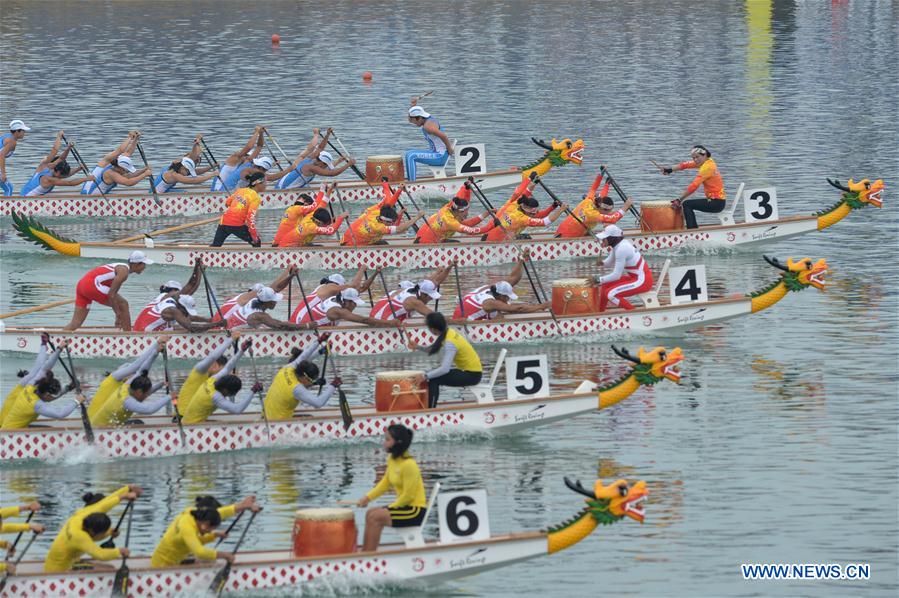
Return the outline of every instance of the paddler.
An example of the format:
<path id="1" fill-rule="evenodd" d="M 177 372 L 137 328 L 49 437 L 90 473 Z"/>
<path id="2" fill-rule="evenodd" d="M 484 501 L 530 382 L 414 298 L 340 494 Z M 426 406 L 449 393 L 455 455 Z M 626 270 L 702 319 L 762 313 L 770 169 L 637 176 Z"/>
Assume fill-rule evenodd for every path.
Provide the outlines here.
<path id="1" fill-rule="evenodd" d="M 404 152 L 404 164 L 406 180 L 415 181 L 417 177 L 416 164 L 421 163 L 429 166 L 444 167 L 449 160 L 449 156 L 454 155 L 454 148 L 452 143 L 437 120 L 422 107 L 417 105 L 421 97 L 417 96 L 412 98 L 408 114 L 408 122 L 421 129 L 423 135 L 428 145 L 428 149 L 424 150 L 411 149 Z"/>
<path id="2" fill-rule="evenodd" d="M 459 387 L 467 387 L 479 384 L 482 378 L 483 370 L 479 356 L 467 339 L 460 333 L 450 328 L 443 314 L 434 311 L 426 316 L 426 324 L 430 332 L 438 337 L 429 347 L 422 347 L 412 339 L 408 345 L 411 350 L 420 350 L 433 356 L 443 348 L 443 354 L 439 366 L 425 373 L 425 378 L 428 383 L 429 408 L 436 408 L 439 398 L 440 386 Z"/>
<path id="3" fill-rule="evenodd" d="M 42 534 L 45 530 L 45 525 L 37 523 L 20 523 L 6 522 L 10 518 L 20 516 L 21 512 L 27 510 L 33 512 L 39 511 L 41 505 L 36 501 L 26 505 L 7 507 L 0 508 L 0 534 L 9 534 L 29 532 L 36 534 Z M 0 573 L 8 572 L 9 575 L 14 575 L 16 570 L 13 564 L 4 560 L 0 562 Z M 14 548 L 5 540 L 0 540 L 0 549 L 7 549 L 6 559 L 11 559 L 15 554 Z"/>
<path id="4" fill-rule="evenodd" d="M 262 125 L 257 125 L 247 142 L 241 149 L 228 156 L 221 165 L 221 170 L 218 177 L 213 179 L 211 187 L 211 191 L 226 191 L 230 193 L 234 192 L 237 188 L 236 182 L 239 177 L 238 170 L 242 165 L 255 159 L 258 157 L 264 144 L 263 129 Z M 228 182 L 232 180 L 235 184 Z"/>
<path id="5" fill-rule="evenodd" d="M 213 317 L 213 321 L 217 321 L 223 319 L 227 319 L 233 316 L 244 306 L 252 300 L 257 298 L 258 292 L 267 286 L 261 283 L 256 283 L 250 289 L 231 298 L 220 306 L 220 310 L 215 313 Z M 290 284 L 297 271 L 295 266 L 288 267 L 268 286 L 277 293 L 280 292 Z"/>
<path id="6" fill-rule="evenodd" d="M 301 193 L 296 201 L 284 210 L 272 244 L 273 247 L 288 246 L 294 239 L 299 221 L 319 208 L 326 208 L 330 203 L 330 197 L 338 183 L 334 182 L 329 185 L 322 183 L 315 199 L 307 193 Z"/>
<path id="7" fill-rule="evenodd" d="M 383 320 L 364 316 L 353 313 L 357 307 L 366 307 L 367 305 L 356 288 L 351 287 L 344 290 L 314 306 L 311 306 L 311 318 L 308 311 L 303 310 L 302 318 L 297 324 L 306 327 L 313 327 L 311 320 L 318 326 L 333 326 L 345 321 L 367 325 L 373 327 L 402 327 L 402 320 Z"/>
<path id="8" fill-rule="evenodd" d="M 53 190 L 55 186 L 77 186 L 94 179 L 92 175 L 74 179 L 68 178 L 80 169 L 73 170 L 66 160 L 72 146 L 68 144 L 63 151 L 59 153 L 64 131 L 60 130 L 57 135 L 50 152 L 38 165 L 33 175 L 20 191 L 20 195 L 27 196 L 43 196 Z"/>
<path id="9" fill-rule="evenodd" d="M 324 149 L 332 132 L 330 127 L 322 139 L 318 128 L 313 128 L 313 138 L 304 150 L 297 157 L 287 170 L 285 175 L 279 177 L 274 189 L 282 190 L 306 187 L 310 186 L 317 176 L 330 177 L 337 176 L 356 163 L 354 158 L 347 160 L 341 156 L 335 161 L 331 153 Z"/>
<path id="10" fill-rule="evenodd" d="M 0 136 L 0 189 L 5 197 L 13 195 L 13 185 L 9 180 L 7 174 L 7 160 L 13 156 L 17 147 L 17 143 L 25 137 L 27 132 L 31 130 L 22 120 L 16 119 L 9 122 L 9 132 Z"/>
<path id="11" fill-rule="evenodd" d="M 519 297 L 514 292 L 514 287 L 521 279 L 528 253 L 526 249 L 517 260 L 516 265 L 507 279 L 491 285 L 486 285 L 473 290 L 463 296 L 461 306 L 457 305 L 452 319 L 472 321 L 493 319 L 498 317 L 502 314 L 522 314 L 533 313 L 549 309 L 551 302 L 540 303 L 535 305 L 521 304 L 511 304 Z"/>
<path id="12" fill-rule="evenodd" d="M 81 194 L 88 195 L 99 195 L 108 193 L 119 185 L 126 186 L 134 186 L 151 174 L 147 166 L 138 169 L 134 166 L 131 156 L 135 149 L 141 133 L 133 130 L 118 147 L 99 161 L 97 166 L 91 170 L 92 181 L 85 182 L 81 190 Z"/>
<path id="13" fill-rule="evenodd" d="M 518 238 L 527 238 L 524 232 L 528 227 L 543 227 L 548 226 L 557 220 L 567 208 L 567 204 L 561 204 L 554 201 L 550 206 L 543 210 L 539 210 L 539 202 L 532 195 L 533 186 L 538 179 L 534 178 L 530 180 L 522 193 L 518 197 L 514 194 L 497 213 L 497 221 L 493 222 L 483 239 L 493 242 L 499 242 L 511 240 Z"/>
<path id="14" fill-rule="evenodd" d="M 424 244 L 455 242 L 451 237 L 458 233 L 465 235 L 481 235 L 490 230 L 492 226 L 477 227 L 485 218 L 489 217 L 489 213 L 485 212 L 471 218 L 467 218 L 471 197 L 471 185 L 467 180 L 453 198 L 436 213 L 428 218 L 426 226 L 420 227 L 415 239 L 415 243 Z"/>
<path id="15" fill-rule="evenodd" d="M 599 310 L 603 312 L 608 304 L 630 310 L 635 308 L 625 297 L 636 295 L 651 290 L 653 285 L 653 275 L 645 259 L 629 240 L 625 239 L 623 231 L 616 225 L 612 224 L 605 227 L 603 231 L 596 235 L 604 248 L 610 248 L 610 253 L 607 257 L 598 259 L 596 264 L 607 268 L 612 267 L 612 272 L 595 278 L 601 285 L 599 292 Z"/>
<path id="16" fill-rule="evenodd" d="M 228 537 L 226 532 L 216 531 L 223 519 L 234 517 L 237 513 L 247 510 L 257 512 L 262 509 L 255 501 L 255 496 L 250 496 L 238 503 L 222 507 L 213 497 L 198 497 L 195 508 L 189 508 L 179 514 L 167 528 L 160 542 L 152 554 L 150 564 L 153 568 L 178 566 L 192 556 L 200 560 L 212 561 L 222 559 L 230 563 L 234 563 L 234 554 L 205 547 L 204 545 L 218 538 Z"/>
<path id="17" fill-rule="evenodd" d="M 52 369 L 59 357 L 59 351 L 54 351 L 55 358 L 48 369 L 45 366 L 49 357 L 48 352 L 49 334 L 42 333 L 37 355 L 34 363 L 30 370 L 21 370 L 16 374 L 20 380 L 7 395 L 0 411 L 0 426 L 23 390 L 24 386 L 38 382 L 49 373 L 52 375 Z"/>
<path id="18" fill-rule="evenodd" d="M 178 394 L 178 406 L 179 412 L 184 413 L 189 409 L 190 402 L 195 394 L 210 378 L 218 373 L 229 363 L 229 359 L 223 356 L 229 347 L 236 346 L 241 333 L 238 329 L 230 332 L 229 338 L 223 341 L 206 357 L 195 365 L 189 373 Z"/>
<path id="19" fill-rule="evenodd" d="M 127 394 L 127 389 L 130 383 L 141 371 L 150 370 L 157 356 L 169 337 L 161 336 L 157 339 L 154 339 L 146 349 L 134 360 L 121 366 L 109 374 L 102 380 L 88 406 L 88 415 L 93 420 L 109 398 L 123 393 Z"/>
<path id="20" fill-rule="evenodd" d="M 266 394 L 264 406 L 267 419 L 271 421 L 291 419 L 296 408 L 301 402 L 316 408 L 322 408 L 342 383 L 341 379 L 336 377 L 329 383 L 320 378 L 320 369 L 311 360 L 319 349 L 322 343 L 326 342 L 330 334 L 324 333 L 300 352 L 295 349 L 292 353 L 293 359 L 276 374 Z M 317 393 L 309 389 L 314 385 L 319 385 Z"/>
<path id="21" fill-rule="evenodd" d="M 420 526 L 426 514 L 427 501 L 421 474 L 418 464 L 408 453 L 413 437 L 413 431 L 401 424 L 392 424 L 386 429 L 383 447 L 388 454 L 386 471 L 376 485 L 365 496 L 358 500 L 357 505 L 363 508 L 392 488 L 397 496 L 396 500 L 386 507 L 371 507 L 366 513 L 363 552 L 373 551 L 378 548 L 383 528 L 388 526 L 398 528 Z"/>
<path id="22" fill-rule="evenodd" d="M 716 163 L 712 158 L 711 152 L 704 145 L 696 145 L 691 150 L 691 160 L 668 167 L 660 167 L 660 172 L 666 176 L 676 171 L 691 169 L 698 169 L 698 173 L 681 196 L 671 202 L 673 207 L 682 207 L 686 228 L 691 229 L 698 228 L 695 211 L 710 213 L 718 213 L 724 210 L 726 202 L 723 180 Z M 701 184 L 706 198 L 700 199 L 686 199 L 698 189 Z"/>
<path id="23" fill-rule="evenodd" d="M 256 214 L 262 202 L 259 193 L 264 191 L 267 185 L 265 175 L 257 171 L 247 175 L 247 186 L 236 190 L 226 199 L 226 209 L 221 218 L 211 245 L 213 247 L 220 247 L 229 236 L 233 235 L 255 247 L 261 247 L 261 241 L 256 226 Z"/>
<path id="24" fill-rule="evenodd" d="M 385 197 L 378 203 L 367 208 L 350 226 L 342 238 L 341 245 L 354 246 L 384 245 L 388 242 L 382 237 L 403 233 L 426 215 L 423 211 L 419 211 L 416 216 L 405 223 L 401 223 L 405 209 L 398 213 L 395 206 L 405 186 L 402 182 L 395 191 L 391 190 L 389 183 L 385 180 L 382 184 Z"/>
<path id="25" fill-rule="evenodd" d="M 319 207 L 309 214 L 300 219 L 291 233 L 282 237 L 279 247 L 297 247 L 310 246 L 317 236 L 331 236 L 337 234 L 341 225 L 348 216 L 347 212 L 342 214 L 334 222 L 329 210 L 323 207 Z"/>
<path id="26" fill-rule="evenodd" d="M 155 263 L 140 251 L 133 251 L 129 257 L 127 264 L 121 263 L 112 263 L 97 267 L 91 270 L 79 280 L 76 286 L 75 308 L 71 320 L 63 329 L 67 331 L 77 330 L 84 322 L 89 312 L 91 303 L 96 302 L 111 308 L 115 315 L 115 326 L 124 331 L 131 331 L 131 319 L 128 302 L 120 295 L 119 290 L 131 274 L 140 274 L 145 270 L 146 266 Z"/>
<path id="27" fill-rule="evenodd" d="M 196 391 L 190 400 L 186 409 L 181 409 L 184 424 L 195 424 L 204 422 L 218 409 L 234 414 L 242 413 L 246 408 L 256 393 L 263 390 L 261 383 L 256 382 L 250 391 L 245 391 L 243 396 L 239 398 L 238 394 L 242 387 L 242 382 L 240 378 L 232 373 L 238 362 L 251 345 L 251 341 L 247 340 L 227 363 L 215 374 L 209 377 Z"/>
<path id="28" fill-rule="evenodd" d="M 599 174 L 588 192 L 583 199 L 572 211 L 574 215 L 567 216 L 557 229 L 555 237 L 570 238 L 583 237 L 592 235 L 593 228 L 600 224 L 616 224 L 631 207 L 634 203 L 629 196 L 620 209 L 614 210 L 614 202 L 608 195 L 610 183 L 606 182 L 598 196 L 597 191 L 603 179 L 603 174 Z"/>
<path id="29" fill-rule="evenodd" d="M 331 274 L 320 280 L 318 285 L 302 300 L 297 303 L 297 307 L 290 317 L 290 321 L 299 323 L 311 321 L 306 310 L 314 308 L 324 301 L 349 288 L 353 288 L 360 292 L 366 292 L 375 280 L 380 270 L 376 269 L 371 276 L 365 279 L 365 268 L 359 268 L 356 274 L 349 284 L 344 276 L 338 273 Z"/>
<path id="30" fill-rule="evenodd" d="M 102 548 L 96 542 L 111 535 L 111 521 L 107 513 L 123 500 L 134 501 L 141 495 L 142 490 L 139 486 L 132 484 L 117 490 L 103 499 L 83 507 L 67 520 L 54 540 L 44 561 L 44 573 L 59 573 L 71 571 L 77 564 L 80 568 L 87 563 L 79 562 L 80 557 L 85 553 L 97 560 L 104 561 L 116 560 L 130 555 L 129 549 L 125 547 Z M 86 568 L 99 568 L 94 565 Z"/>
<path id="31" fill-rule="evenodd" d="M 180 183 L 186 185 L 194 185 L 203 183 L 219 175 L 219 171 L 210 166 L 202 167 L 196 166 L 201 162 L 202 152 L 201 143 L 203 135 L 199 134 L 195 137 L 191 152 L 173 161 L 163 170 L 157 174 L 154 180 L 154 187 L 158 194 L 172 191 Z"/>
<path id="32" fill-rule="evenodd" d="M 155 399 L 148 399 L 163 386 L 165 382 L 159 382 L 154 385 L 149 377 L 149 372 L 156 354 L 144 358 L 142 363 L 144 367 L 126 381 L 118 384 L 114 391 L 108 394 L 100 407 L 89 414 L 91 424 L 96 427 L 101 427 L 134 423 L 132 419 L 135 414 L 146 415 L 152 415 L 161 409 L 170 401 L 177 401 L 177 395 L 173 389 L 170 396 L 161 395 Z M 158 343 L 154 341 L 156 353 L 162 352 L 168 340 L 168 337 L 160 337 Z"/>
<path id="33" fill-rule="evenodd" d="M 202 260 L 196 259 L 194 265 L 193 271 L 187 283 L 183 285 L 179 282 L 174 280 L 169 281 L 159 287 L 159 293 L 140 313 L 135 320 L 133 328 L 136 331 L 152 331 L 173 330 L 176 324 L 191 332 L 199 332 L 223 325 L 213 322 L 211 318 L 199 316 L 196 307 L 196 302 L 192 295 L 198 289 L 202 274 Z"/>
<path id="34" fill-rule="evenodd" d="M 383 320 L 399 319 L 404 321 L 414 314 L 426 316 L 435 311 L 426 305 L 430 299 L 436 301 L 442 297 L 438 290 L 439 285 L 443 283 L 448 276 L 452 265 L 437 269 L 428 277 L 416 283 L 405 281 L 401 284 L 399 289 L 391 292 L 386 296 L 377 301 L 372 307 L 370 314 L 372 318 Z"/>
<path id="35" fill-rule="evenodd" d="M 274 318 L 266 312 L 275 308 L 284 297 L 282 293 L 278 293 L 272 287 L 264 287 L 256 292 L 256 297 L 234 311 L 226 320 L 228 329 L 245 328 L 260 328 L 265 327 L 278 330 L 312 330 L 311 324 L 299 324 Z"/>

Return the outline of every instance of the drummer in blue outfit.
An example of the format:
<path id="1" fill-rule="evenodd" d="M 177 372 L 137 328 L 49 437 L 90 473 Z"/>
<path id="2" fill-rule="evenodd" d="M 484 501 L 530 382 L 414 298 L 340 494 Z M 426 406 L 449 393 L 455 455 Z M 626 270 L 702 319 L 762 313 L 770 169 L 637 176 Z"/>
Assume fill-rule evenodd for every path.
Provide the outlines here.
<path id="1" fill-rule="evenodd" d="M 9 132 L 0 136 L 0 187 L 4 196 L 11 196 L 13 193 L 13 186 L 8 177 L 6 167 L 6 161 L 14 155 L 18 141 L 24 138 L 27 132 L 31 130 L 22 120 L 15 119 L 11 121 L 9 125 Z"/>
<path id="2" fill-rule="evenodd" d="M 414 97 L 411 102 L 411 106 L 408 112 L 408 121 L 415 126 L 420 127 L 423 135 L 429 146 L 426 150 L 411 149 L 404 153 L 404 164 L 406 179 L 410 181 L 416 180 L 416 164 L 420 163 L 431 166 L 443 166 L 447 163 L 449 156 L 454 154 L 454 149 L 451 142 L 436 119 L 422 107 L 417 105 L 419 97 Z"/>

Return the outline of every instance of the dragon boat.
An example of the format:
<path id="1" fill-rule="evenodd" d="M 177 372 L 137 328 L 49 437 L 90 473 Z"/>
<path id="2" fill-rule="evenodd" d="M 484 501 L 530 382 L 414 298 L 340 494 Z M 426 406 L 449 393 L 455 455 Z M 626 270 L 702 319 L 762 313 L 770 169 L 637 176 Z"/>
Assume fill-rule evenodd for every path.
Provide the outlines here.
<path id="1" fill-rule="evenodd" d="M 603 250 L 594 236 L 575 238 L 554 238 L 552 233 L 533 233 L 530 239 L 520 239 L 509 242 L 482 242 L 478 238 L 464 237 L 453 243 L 418 245 L 408 239 L 391 239 L 384 245 L 355 248 L 339 246 L 336 241 L 326 241 L 314 246 L 295 248 L 253 248 L 247 245 L 214 247 L 194 244 L 162 244 L 146 238 L 143 243 L 82 243 L 59 235 L 32 218 L 13 213 L 13 224 L 20 236 L 46 249 L 76 257 L 124 260 L 135 250 L 141 250 L 158 263 L 170 265 L 192 266 L 198 257 L 209 267 L 249 269 L 284 268 L 293 265 L 306 269 L 325 270 L 353 269 L 363 267 L 436 268 L 457 259 L 459 266 L 479 266 L 511 262 L 525 249 L 529 249 L 532 260 L 553 260 L 599 256 Z M 650 233 L 635 229 L 625 230 L 626 237 L 644 254 L 656 254 L 674 250 L 748 248 L 831 227 L 855 210 L 870 204 L 881 208 L 883 185 L 881 179 L 872 183 L 866 179 L 858 182 L 850 180 L 849 187 L 830 181 L 844 192 L 834 206 L 815 215 L 790 217 L 776 220 L 733 224 L 711 225 L 696 229 Z"/>
<path id="2" fill-rule="evenodd" d="M 800 291 L 810 286 L 824 290 L 827 265 L 823 258 L 815 262 L 808 258 L 797 260 L 788 259 L 785 265 L 766 256 L 768 263 L 782 271 L 780 278 L 767 287 L 751 294 L 679 304 L 660 304 L 657 297 L 665 276 L 660 277 L 654 291 L 638 296 L 645 305 L 632 310 L 613 309 L 598 313 L 555 316 L 548 312 L 469 322 L 463 327 L 470 341 L 481 344 L 522 342 L 532 340 L 544 341 L 588 334 L 655 333 L 664 330 L 683 330 L 758 312 L 771 307 L 785 297 L 789 291 Z M 192 333 L 178 331 L 158 333 L 124 332 L 111 328 L 87 328 L 71 331 L 47 327 L 4 327 L 0 321 L 0 350 L 30 353 L 38 352 L 42 333 L 46 332 L 57 342 L 68 338 L 73 355 L 84 357 L 137 357 L 160 333 L 169 336 L 168 349 L 170 356 L 196 359 L 208 355 L 227 333 L 223 331 Z M 329 327 L 332 352 L 339 355 L 371 355 L 406 351 L 405 337 L 400 331 L 388 328 L 372 328 L 352 323 Z M 310 331 L 301 332 L 248 329 L 242 335 L 254 341 L 254 350 L 258 356 L 285 356 L 295 346 L 312 342 L 316 335 Z M 435 340 L 419 317 L 407 321 L 406 334 L 423 347 Z"/>
<path id="3" fill-rule="evenodd" d="M 268 589 L 287 589 L 327 578 L 339 578 L 368 585 L 374 583 L 439 582 L 464 577 L 561 551 L 583 540 L 600 525 L 611 525 L 626 517 L 642 523 L 645 516 L 644 502 L 650 493 L 643 480 L 632 484 L 622 479 L 605 485 L 598 479 L 591 490 L 565 477 L 566 487 L 585 496 L 585 505 L 575 516 L 561 524 L 545 530 L 491 536 L 485 540 L 441 541 L 425 541 L 420 534 L 404 534 L 404 543 L 384 544 L 377 551 L 344 553 L 325 556 L 297 558 L 291 549 L 239 552 L 223 590 L 231 592 L 257 592 Z M 9 577 L 3 596 L 30 598 L 45 596 L 61 597 L 110 595 L 116 571 L 79 570 L 65 573 L 43 573 L 42 561 L 22 561 L 17 567 L 16 575 Z M 128 559 L 130 573 L 127 593 L 128 597 L 186 595 L 206 594 L 222 565 L 210 563 L 151 569 L 149 556 L 135 556 Z"/>
<path id="4" fill-rule="evenodd" d="M 158 194 L 161 203 L 157 204 L 151 192 L 112 192 L 105 197 L 75 193 L 53 193 L 36 197 L 13 196 L 0 198 L 0 216 L 8 216 L 12 214 L 49 216 L 158 217 L 166 216 L 212 214 L 222 212 L 225 193 L 209 191 L 208 186 L 192 186 Z M 546 150 L 543 156 L 528 165 L 478 174 L 483 189 L 495 189 L 517 185 L 533 171 L 543 176 L 553 168 L 572 163 L 581 164 L 584 141 L 566 139 L 548 142 L 533 139 L 534 143 Z M 405 181 L 406 189 L 417 199 L 452 197 L 468 178 L 468 174 L 447 175 L 441 171 L 439 175 L 418 177 L 415 181 Z M 381 187 L 364 181 L 340 181 L 339 187 L 343 200 L 353 202 L 369 202 L 381 199 Z M 283 209 L 297 201 L 301 193 L 317 193 L 317 187 L 285 190 L 269 190 L 261 193 L 262 201 L 260 209 Z"/>
<path id="5" fill-rule="evenodd" d="M 642 386 L 651 386 L 665 379 L 678 383 L 680 378 L 679 363 L 685 358 L 680 348 L 668 351 L 662 346 L 646 352 L 641 346 L 635 358 L 625 350 L 612 347 L 619 356 L 633 363 L 631 370 L 615 381 L 601 387 L 589 381 L 583 381 L 574 393 L 558 394 L 549 397 L 496 400 L 492 392 L 506 351 L 501 353 L 489 382 L 469 388 L 476 401 L 446 401 L 436 408 L 392 411 L 382 411 L 369 407 L 352 409 L 353 422 L 346 427 L 338 409 L 303 410 L 298 412 L 293 420 L 264 422 L 260 412 L 235 415 L 217 414 L 205 423 L 185 426 L 183 438 L 170 416 L 144 417 L 143 424 L 120 427 L 93 428 L 93 449 L 99 457 L 110 458 L 164 457 L 192 453 L 216 453 L 272 446 L 280 448 L 332 441 L 380 438 L 390 424 L 401 423 L 414 430 L 428 433 L 447 434 L 471 432 L 496 433 L 511 433 L 610 407 L 629 397 Z M 16 430 L 0 430 L 0 459 L 10 461 L 59 459 L 75 450 L 91 446 L 78 420 L 40 420 L 40 426 Z"/>

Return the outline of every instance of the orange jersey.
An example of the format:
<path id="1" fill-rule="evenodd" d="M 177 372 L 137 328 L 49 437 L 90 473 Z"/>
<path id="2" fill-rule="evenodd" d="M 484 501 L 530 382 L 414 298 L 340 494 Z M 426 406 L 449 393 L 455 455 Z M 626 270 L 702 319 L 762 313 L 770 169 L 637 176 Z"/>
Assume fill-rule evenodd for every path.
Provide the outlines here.
<path id="1" fill-rule="evenodd" d="M 500 216 L 510 209 L 517 207 L 518 199 L 523 196 L 529 197 L 533 194 L 528 188 L 530 181 L 528 180 L 524 180 L 516 188 L 508 200 L 496 212 L 498 218 Z"/>
<path id="2" fill-rule="evenodd" d="M 226 199 L 226 209 L 221 218 L 220 224 L 227 226 L 247 226 L 253 238 L 258 239 L 258 234 L 256 230 L 256 214 L 261 203 L 261 198 L 257 192 L 250 188 L 241 188 L 236 191 Z"/>
<path id="3" fill-rule="evenodd" d="M 529 227 L 542 227 L 548 224 L 545 217 L 530 217 L 519 209 L 509 210 L 498 216 L 501 226 L 491 227 L 491 229 L 487 234 L 487 241 L 501 241 L 513 239 L 525 229 Z M 552 210 L 552 206 L 548 209 Z"/>
<path id="4" fill-rule="evenodd" d="M 283 243 L 285 237 L 290 235 L 296 228 L 298 223 L 301 219 L 320 207 L 317 203 L 310 205 L 293 205 L 287 208 L 283 214 L 273 241 L 273 246 L 284 246 Z"/>
<path id="5" fill-rule="evenodd" d="M 725 200 L 726 196 L 724 189 L 723 180 L 718 169 L 717 165 L 713 159 L 709 158 L 699 167 L 694 161 L 684 162 L 679 165 L 680 169 L 693 169 L 698 168 L 699 170 L 697 175 L 687 188 L 687 193 L 691 194 L 697 190 L 702 184 L 706 198 Z"/>
<path id="6" fill-rule="evenodd" d="M 452 209 L 453 202 L 451 201 L 428 219 L 428 225 L 421 227 L 416 235 L 416 239 L 419 244 L 433 244 L 450 238 L 457 233 L 472 235 L 484 234 L 488 228 L 480 229 L 475 227 L 482 221 L 480 215 L 461 221 L 457 219 Z"/>
<path id="7" fill-rule="evenodd" d="M 321 227 L 314 222 L 311 213 L 301 219 L 294 228 L 283 236 L 278 246 L 281 247 L 297 247 L 309 245 L 317 235 L 332 235 L 336 233 L 345 218 L 341 215 L 332 225 Z"/>
<path id="8" fill-rule="evenodd" d="M 341 244 L 350 246 L 357 245 L 367 245 L 376 243 L 389 234 L 395 234 L 397 226 L 403 218 L 398 219 L 395 225 L 386 225 L 378 220 L 381 208 L 385 206 L 394 206 L 398 200 L 401 192 L 399 188 L 394 192 L 390 191 L 389 183 L 385 182 L 381 184 L 384 191 L 384 198 L 379 203 L 369 207 L 352 223 L 342 238 Z"/>
<path id="9" fill-rule="evenodd" d="M 596 206 L 592 197 L 588 197 L 583 200 L 572 211 L 582 222 L 588 226 L 590 230 L 585 230 L 583 225 L 570 215 L 560 224 L 556 232 L 559 236 L 568 238 L 588 236 L 596 225 L 601 224 L 613 224 L 619 221 L 625 213 L 620 209 L 610 214 L 604 214 L 600 212 Z"/>

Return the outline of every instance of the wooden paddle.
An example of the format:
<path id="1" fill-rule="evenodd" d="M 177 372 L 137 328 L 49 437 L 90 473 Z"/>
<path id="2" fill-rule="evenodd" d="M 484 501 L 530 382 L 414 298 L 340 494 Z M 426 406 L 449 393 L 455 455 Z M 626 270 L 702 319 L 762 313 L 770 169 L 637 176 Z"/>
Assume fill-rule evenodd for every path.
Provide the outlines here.
<path id="1" fill-rule="evenodd" d="M 155 202 L 157 206 L 161 206 L 162 202 L 159 198 L 156 188 L 152 170 L 140 141 L 136 141 L 136 146 L 144 164 L 149 173 L 148 178 L 150 182 L 150 188 Z"/>
<path id="2" fill-rule="evenodd" d="M 265 408 L 265 401 L 261 391 L 258 394 L 259 401 L 261 406 L 261 411 L 269 443 L 272 442 L 270 427 Z M 255 356 L 253 351 L 252 344 L 248 348 L 248 353 L 250 357 L 254 377 L 254 381 L 257 385 L 260 383 Z M 230 532 L 230 526 L 228 530 Z"/>
<path id="3" fill-rule="evenodd" d="M 216 596 L 220 596 L 229 577 L 232 567 L 232 562 L 227 562 L 225 566 L 217 573 L 209 587 L 209 592 Z M 232 552 L 235 558 L 244 539 L 258 512 L 252 512 L 250 519 L 241 534 Z"/>
<path id="4" fill-rule="evenodd" d="M 70 349 L 68 345 L 65 348 L 68 368 L 64 361 L 60 361 L 75 387 L 76 393 L 82 396 L 82 388 L 80 382 L 76 376 Z M 95 439 L 87 410 L 83 402 L 79 402 L 81 420 L 88 443 L 93 444 Z M 55 351 L 55 348 L 52 343 L 48 341 L 50 348 Z"/>
<path id="5" fill-rule="evenodd" d="M 115 575 L 111 596 L 114 598 L 120 598 L 128 595 L 128 591 L 130 570 L 127 565 L 127 556 L 123 555 L 121 564 Z M 125 548 L 129 547 L 131 526 L 133 514 L 133 501 L 129 501 L 129 503 L 126 507 L 128 514 L 128 518 L 126 530 Z"/>
<path id="6" fill-rule="evenodd" d="M 38 535 L 37 533 L 33 533 L 32 536 L 13 564 L 13 566 L 17 566 L 21 561 L 25 554 L 29 549 Z M 4 591 L 9 575 L 9 568 L 7 568 L 2 579 L 0 579 L 0 592 Z"/>
<path id="7" fill-rule="evenodd" d="M 263 127 L 263 131 L 268 139 L 278 150 L 287 163 L 290 164 L 292 163 L 284 151 L 267 129 L 268 128 Z M 277 160 L 274 156 L 273 152 L 269 148 L 269 153 L 270 151 L 277 164 Z M 280 163 L 279 166 L 280 169 Z"/>
<path id="8" fill-rule="evenodd" d="M 16 547 L 21 539 L 25 532 L 21 530 L 17 535 L 14 541 L 10 547 L 8 547 L 7 552 L 5 559 L 7 561 L 14 555 Z M 35 511 L 31 511 L 26 519 L 25 524 L 29 524 L 35 514 Z"/>
<path id="9" fill-rule="evenodd" d="M 665 168 L 655 161 L 651 159 L 649 161 L 658 169 L 660 173 L 665 174 Z"/>
<path id="10" fill-rule="evenodd" d="M 162 352 L 163 360 L 166 392 L 169 394 L 174 410 L 174 420 L 178 427 L 181 443 L 183 448 L 187 449 L 187 441 L 182 422 L 182 415 L 178 407 L 177 400 L 172 396 L 172 389 L 167 350 L 164 346 Z"/>
<path id="11" fill-rule="evenodd" d="M 133 501 L 129 501 L 119 518 L 114 529 L 114 534 L 117 534 L 121 527 L 129 511 L 129 508 L 133 505 Z M 100 545 L 103 548 L 115 548 L 115 543 L 113 538 L 111 538 Z"/>
<path id="12" fill-rule="evenodd" d="M 601 173 L 604 174 L 623 202 L 627 201 L 627 196 L 626 196 L 617 182 L 608 170 L 605 165 L 601 165 L 600 168 Z M 651 226 L 646 223 L 639 212 L 632 206 L 631 206 L 629 210 L 635 217 L 643 229 L 650 232 L 654 232 Z"/>

